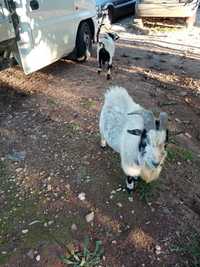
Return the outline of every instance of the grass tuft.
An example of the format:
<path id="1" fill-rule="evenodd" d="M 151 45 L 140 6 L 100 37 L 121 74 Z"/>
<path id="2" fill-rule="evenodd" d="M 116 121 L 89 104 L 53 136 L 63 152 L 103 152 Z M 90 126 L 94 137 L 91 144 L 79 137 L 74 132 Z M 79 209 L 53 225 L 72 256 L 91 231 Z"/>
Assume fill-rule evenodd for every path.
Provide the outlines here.
<path id="1" fill-rule="evenodd" d="M 188 160 L 191 161 L 195 158 L 194 157 L 193 153 L 189 150 L 178 147 L 176 147 L 172 146 L 174 147 L 169 147 L 167 150 L 167 160 L 170 162 L 172 162 L 178 159 L 180 159 L 186 161 Z"/>
<path id="2" fill-rule="evenodd" d="M 140 199 L 146 203 L 150 202 L 152 198 L 155 194 L 155 190 L 158 186 L 158 181 L 152 181 L 151 183 L 147 183 L 141 179 L 140 179 L 137 186 L 137 189 L 136 189 L 139 194 Z"/>
<path id="3" fill-rule="evenodd" d="M 63 256 L 61 257 L 61 261 L 68 266 L 79 267 L 95 267 L 99 265 L 101 261 L 102 256 L 104 251 L 102 246 L 102 242 L 98 240 L 98 241 L 95 242 L 95 249 L 92 251 L 89 250 L 89 238 L 86 238 L 84 242 L 83 247 L 82 249 L 68 248 L 67 246 L 67 254 L 69 255 Z"/>
<path id="4" fill-rule="evenodd" d="M 182 243 L 181 245 L 172 247 L 171 250 L 173 252 L 182 253 L 186 255 L 189 260 L 189 266 L 196 267 L 200 267 L 200 234 L 198 233 L 193 233 L 192 236 L 189 237 L 187 243 L 183 245 Z"/>

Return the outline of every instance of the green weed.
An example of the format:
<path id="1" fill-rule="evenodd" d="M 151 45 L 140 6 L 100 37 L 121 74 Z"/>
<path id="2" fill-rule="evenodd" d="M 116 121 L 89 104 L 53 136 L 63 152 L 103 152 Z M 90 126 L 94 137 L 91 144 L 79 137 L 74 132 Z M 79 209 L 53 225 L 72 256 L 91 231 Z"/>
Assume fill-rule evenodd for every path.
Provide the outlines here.
<path id="1" fill-rule="evenodd" d="M 75 122 L 73 122 L 65 124 L 65 131 L 68 133 L 75 134 L 80 131 L 81 128 L 79 123 Z"/>
<path id="2" fill-rule="evenodd" d="M 67 248 L 67 252 L 68 254 L 67 256 L 63 256 L 61 257 L 61 261 L 68 266 L 79 267 L 94 267 L 98 266 L 99 263 L 100 265 L 102 254 L 103 256 L 104 249 L 103 251 L 102 242 L 100 241 L 96 241 L 95 244 L 95 249 L 92 251 L 89 250 L 89 238 L 86 238 L 83 245 L 83 249 L 81 251 Z"/>
<path id="3" fill-rule="evenodd" d="M 96 104 L 96 102 L 89 98 L 90 99 L 82 99 L 81 102 L 81 106 L 82 106 L 86 109 L 88 109 L 93 108 Z"/>
<path id="4" fill-rule="evenodd" d="M 167 159 L 170 163 L 171 162 L 175 160 L 180 159 L 185 161 L 190 160 L 191 162 L 194 158 L 194 157 L 193 153 L 189 150 L 178 147 L 171 147 L 167 149 Z"/>
<path id="5" fill-rule="evenodd" d="M 137 186 L 137 189 L 136 189 L 139 194 L 140 199 L 146 203 L 150 202 L 155 193 L 155 190 L 158 186 L 158 182 L 156 181 L 150 182 L 152 183 L 147 183 L 144 181 L 140 179 Z"/>
<path id="6" fill-rule="evenodd" d="M 47 101 L 48 105 L 54 107 L 57 105 L 56 101 L 54 99 L 50 99 L 50 97 Z"/>
<path id="7" fill-rule="evenodd" d="M 188 237 L 188 241 L 186 244 L 182 245 L 183 244 L 176 246 L 172 247 L 171 250 L 173 252 L 182 253 L 188 256 L 189 256 L 189 266 L 196 267 L 200 267 L 200 234 L 196 233 L 194 233 L 189 239 Z"/>

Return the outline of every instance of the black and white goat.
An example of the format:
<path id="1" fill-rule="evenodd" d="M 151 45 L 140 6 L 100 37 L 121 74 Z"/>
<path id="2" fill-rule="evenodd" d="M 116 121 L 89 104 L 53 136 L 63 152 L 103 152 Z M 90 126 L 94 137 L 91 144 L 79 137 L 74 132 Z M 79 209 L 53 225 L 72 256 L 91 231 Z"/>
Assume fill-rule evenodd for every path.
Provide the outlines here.
<path id="1" fill-rule="evenodd" d="M 98 74 L 100 74 L 103 66 L 107 65 L 107 77 L 108 81 L 111 77 L 111 74 L 112 62 L 115 51 L 115 41 L 120 38 L 119 37 L 116 33 L 111 32 L 107 32 L 102 35 L 104 36 L 100 36 L 100 33 L 101 27 L 105 24 L 103 23 L 106 16 L 106 13 L 104 13 L 102 17 L 102 19 L 97 32 L 97 54 L 98 70 Z"/>
<path id="2" fill-rule="evenodd" d="M 168 117 L 165 112 L 161 112 L 158 120 L 156 120 L 152 112 L 145 109 L 141 106 L 133 101 L 125 89 L 120 87 L 115 86 L 108 90 L 105 96 L 105 101 L 101 112 L 100 119 L 101 146 L 105 147 L 107 144 L 120 154 L 121 160 L 121 166 L 126 176 L 126 183 L 128 191 L 133 190 L 136 181 L 139 177 L 148 183 L 158 178 L 161 171 L 163 163 L 167 154 L 166 149 L 166 144 L 168 137 L 168 132 L 167 127 Z"/>

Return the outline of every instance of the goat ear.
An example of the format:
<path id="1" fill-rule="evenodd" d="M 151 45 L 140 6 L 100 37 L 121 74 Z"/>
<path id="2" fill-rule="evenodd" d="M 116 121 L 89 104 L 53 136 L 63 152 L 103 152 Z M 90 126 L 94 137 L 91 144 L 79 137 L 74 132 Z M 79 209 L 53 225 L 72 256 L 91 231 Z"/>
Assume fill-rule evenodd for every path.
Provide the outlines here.
<path id="1" fill-rule="evenodd" d="M 139 129 L 133 129 L 131 130 L 127 130 L 128 133 L 134 135 L 138 136 L 142 136 L 142 133 L 143 131 Z"/>
<path id="2" fill-rule="evenodd" d="M 152 129 L 156 129 L 155 119 L 153 113 L 154 112 L 149 111 L 145 111 L 143 114 L 144 124 L 144 128 L 148 131 Z"/>
<path id="3" fill-rule="evenodd" d="M 114 34 L 110 32 L 106 33 L 114 40 L 115 38 Z"/>
<path id="4" fill-rule="evenodd" d="M 119 39 L 120 38 L 118 34 L 116 34 L 115 37 L 115 41 Z"/>
<path id="5" fill-rule="evenodd" d="M 118 38 L 119 40 L 119 37 L 116 33 L 108 32 L 108 34 L 115 42 Z"/>
<path id="6" fill-rule="evenodd" d="M 165 112 L 161 112 L 159 118 L 160 123 L 159 130 L 166 130 L 168 125 L 168 114 Z"/>

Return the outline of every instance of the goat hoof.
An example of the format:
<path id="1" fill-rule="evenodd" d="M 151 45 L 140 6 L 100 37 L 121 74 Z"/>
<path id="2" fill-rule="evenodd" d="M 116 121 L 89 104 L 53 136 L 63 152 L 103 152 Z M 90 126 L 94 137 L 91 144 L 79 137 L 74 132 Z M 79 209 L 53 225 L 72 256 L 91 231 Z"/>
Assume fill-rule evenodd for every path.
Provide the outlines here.
<path id="1" fill-rule="evenodd" d="M 135 191 L 138 181 L 138 177 L 130 177 L 130 176 L 126 178 L 126 191 L 130 194 L 134 191 Z"/>
<path id="2" fill-rule="evenodd" d="M 99 76 L 101 74 L 101 70 L 98 70 L 97 74 L 98 72 Z"/>
<path id="3" fill-rule="evenodd" d="M 106 146 L 102 146 L 101 144 L 101 149 L 104 150 L 106 149 Z"/>
<path id="4" fill-rule="evenodd" d="M 134 189 L 131 189 L 127 187 L 125 188 L 128 194 L 131 195 L 129 194 L 133 193 Z"/>
<path id="5" fill-rule="evenodd" d="M 109 74 L 107 74 L 107 80 L 110 80 L 111 79 L 111 75 Z"/>

